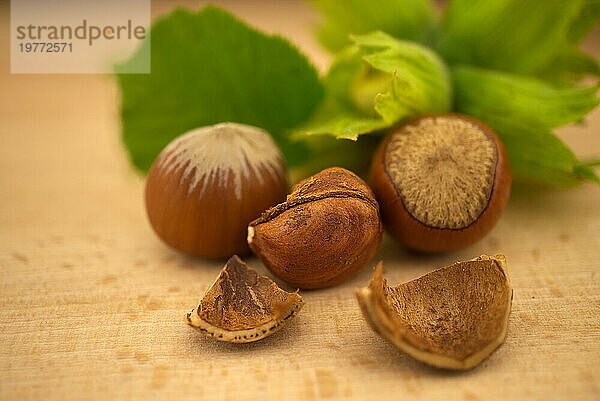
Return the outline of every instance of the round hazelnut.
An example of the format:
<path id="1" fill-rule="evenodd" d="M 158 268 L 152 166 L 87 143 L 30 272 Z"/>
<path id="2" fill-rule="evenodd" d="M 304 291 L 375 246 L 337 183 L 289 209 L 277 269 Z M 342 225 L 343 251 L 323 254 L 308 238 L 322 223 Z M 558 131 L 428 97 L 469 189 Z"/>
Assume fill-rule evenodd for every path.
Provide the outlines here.
<path id="1" fill-rule="evenodd" d="M 378 204 L 372 192 L 363 180 L 350 171 L 337 167 L 327 169 L 297 184 L 285 202 L 268 210 L 259 218 L 250 223 L 248 230 L 248 242 L 250 247 L 276 276 L 295 286 L 306 289 L 327 287 L 339 283 L 366 265 L 374 256 L 380 243 L 383 231 Z"/>
<path id="2" fill-rule="evenodd" d="M 511 174 L 505 150 L 492 129 L 476 119 L 456 114 L 425 116 L 412 121 L 391 133 L 381 144 L 373 160 L 371 170 L 371 183 L 382 210 L 383 219 L 387 229 L 399 242 L 412 249 L 428 252 L 440 252 L 460 249 L 472 244 L 486 235 L 495 225 L 507 203 L 510 194 Z"/>
<path id="3" fill-rule="evenodd" d="M 159 155 L 150 170 L 146 185 L 145 197 L 147 213 L 152 227 L 159 237 L 170 246 L 191 255 L 215 258 L 228 257 L 235 253 L 247 253 L 246 230 L 248 223 L 272 205 L 285 199 L 288 187 L 283 157 L 268 133 L 258 128 L 234 123 L 223 123 L 193 130 L 175 139 Z"/>

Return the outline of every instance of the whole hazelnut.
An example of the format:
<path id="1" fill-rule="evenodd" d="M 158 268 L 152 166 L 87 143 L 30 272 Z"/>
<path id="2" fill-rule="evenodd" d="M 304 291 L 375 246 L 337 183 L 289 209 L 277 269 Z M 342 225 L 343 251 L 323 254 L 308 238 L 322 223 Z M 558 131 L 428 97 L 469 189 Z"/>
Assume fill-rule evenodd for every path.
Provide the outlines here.
<path id="1" fill-rule="evenodd" d="M 247 253 L 246 230 L 248 223 L 269 207 L 285 198 L 288 185 L 282 155 L 268 133 L 258 128 L 234 123 L 222 123 L 193 130 L 175 139 L 159 155 L 150 170 L 146 185 L 145 197 L 147 213 L 152 227 L 159 237 L 170 246 L 191 255 L 215 258 L 228 257 L 234 253 Z"/>
<path id="2" fill-rule="evenodd" d="M 259 218 L 250 223 L 248 230 L 248 242 L 250 247 L 276 276 L 295 286 L 306 289 L 327 287 L 339 283 L 366 265 L 374 256 L 380 243 L 383 231 L 378 204 L 372 192 L 363 180 L 350 171 L 340 168 L 329 168 L 297 184 L 285 202 L 268 210 Z"/>
<path id="3" fill-rule="evenodd" d="M 507 203 L 510 194 L 511 174 L 505 150 L 492 129 L 476 119 L 456 114 L 425 116 L 412 121 L 394 131 L 382 142 L 373 160 L 371 170 L 371 184 L 382 209 L 383 219 L 387 229 L 399 242 L 412 249 L 429 252 L 451 251 L 466 247 L 484 237 L 495 225 Z"/>

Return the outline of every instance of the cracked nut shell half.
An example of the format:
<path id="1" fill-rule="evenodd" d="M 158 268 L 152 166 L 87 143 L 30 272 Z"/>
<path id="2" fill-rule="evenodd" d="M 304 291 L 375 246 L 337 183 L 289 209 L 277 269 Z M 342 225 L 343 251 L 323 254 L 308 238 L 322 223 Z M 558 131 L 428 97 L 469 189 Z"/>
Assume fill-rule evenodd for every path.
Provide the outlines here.
<path id="1" fill-rule="evenodd" d="M 382 261 L 377 265 L 374 276 L 368 286 L 357 291 L 357 297 L 364 316 L 373 329 L 401 350 L 419 361 L 436 367 L 457 370 L 467 370 L 475 367 L 495 351 L 505 339 L 512 300 L 512 290 L 507 273 L 505 258 L 501 254 L 494 257 L 484 255 L 472 260 L 456 263 L 395 287 L 389 287 L 382 274 Z"/>
<path id="2" fill-rule="evenodd" d="M 266 266 L 278 277 L 292 285 L 307 289 L 321 288 L 334 285 L 342 281 L 362 268 L 374 257 L 382 238 L 382 226 L 378 204 L 372 192 L 363 180 L 353 173 L 342 168 L 335 167 L 326 169 L 317 174 L 298 183 L 286 201 L 268 210 L 259 218 L 250 223 L 248 230 L 248 242 L 252 251 L 258 255 Z"/>
<path id="3" fill-rule="evenodd" d="M 221 341 L 236 343 L 244 343 L 253 342 L 264 338 L 282 329 L 288 321 L 298 313 L 303 306 L 303 300 L 297 292 L 291 293 L 285 291 L 278 287 L 270 278 L 260 275 L 254 270 L 250 268 L 236 255 L 229 259 L 217 279 L 204 296 L 197 307 L 186 315 L 187 323 L 209 336 Z"/>

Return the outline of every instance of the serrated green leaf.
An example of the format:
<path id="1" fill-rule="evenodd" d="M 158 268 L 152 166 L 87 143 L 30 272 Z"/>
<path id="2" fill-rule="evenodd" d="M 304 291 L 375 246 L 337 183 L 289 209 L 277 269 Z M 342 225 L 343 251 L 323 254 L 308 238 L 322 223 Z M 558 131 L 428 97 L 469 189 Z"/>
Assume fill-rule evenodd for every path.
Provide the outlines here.
<path id="1" fill-rule="evenodd" d="M 496 131 L 507 150 L 514 172 L 518 176 L 548 184 L 565 186 L 578 184 L 584 179 L 592 179 L 595 175 L 591 169 L 584 168 L 567 146 L 551 133 L 552 128 L 580 120 L 598 104 L 597 87 L 571 88 L 555 88 L 541 81 L 532 78 L 462 66 L 453 69 L 453 79 L 455 91 L 455 110 L 478 118 L 490 125 Z"/>
<path id="2" fill-rule="evenodd" d="M 455 90 L 455 110 L 476 116 L 491 115 L 513 120 L 524 126 L 540 127 L 548 129 L 579 121 L 599 104 L 599 100 L 597 96 L 598 86 L 556 88 L 538 79 L 499 72 L 480 69 L 473 67 L 462 66 L 453 68 L 452 74 Z"/>
<path id="3" fill-rule="evenodd" d="M 449 111 L 451 103 L 451 88 L 448 73 L 446 67 L 439 57 L 431 50 L 415 43 L 404 41 L 399 41 L 382 32 L 374 32 L 369 34 L 360 36 L 352 36 L 354 43 L 363 49 L 364 59 L 371 67 L 391 75 L 391 84 L 388 90 L 377 95 L 374 102 L 374 107 L 378 114 L 390 125 L 407 118 L 424 113 L 432 113 Z"/>
<path id="4" fill-rule="evenodd" d="M 337 139 L 343 139 L 356 141 L 360 135 L 380 130 L 390 126 L 389 124 L 380 117 L 370 117 L 357 110 L 345 100 L 337 98 L 327 93 L 325 98 L 311 119 L 293 131 L 291 137 L 295 140 L 302 141 L 309 137 L 316 136 L 331 136 Z"/>
<path id="5" fill-rule="evenodd" d="M 584 0 L 578 15 L 572 22 L 567 35 L 567 39 L 571 43 L 577 44 L 581 42 L 598 23 L 600 16 L 600 0 Z"/>
<path id="6" fill-rule="evenodd" d="M 304 141 L 307 137 L 328 135 L 340 139 L 357 140 L 360 134 L 384 128 L 386 124 L 373 111 L 369 114 L 361 113 L 351 99 L 351 94 L 353 83 L 363 70 L 365 66 L 358 47 L 353 46 L 347 48 L 338 54 L 323 81 L 325 88 L 325 96 L 313 115 L 306 123 L 294 130 L 291 138 Z"/>
<path id="7" fill-rule="evenodd" d="M 286 134 L 287 130 L 306 120 L 321 99 L 323 90 L 316 71 L 299 51 L 281 37 L 265 35 L 251 28 L 226 12 L 210 5 L 196 13 L 180 9 L 154 23 L 151 30 L 151 75 L 119 75 L 122 98 L 123 139 L 134 165 L 142 170 L 147 170 L 155 157 L 165 145 L 180 134 L 194 128 L 223 121 L 239 122 L 261 127 L 271 132 L 283 151 L 290 165 L 302 164 L 309 153 L 303 144 L 292 144 Z M 126 63 L 136 63 L 135 55 Z"/>
<path id="8" fill-rule="evenodd" d="M 558 85 L 569 86 L 580 81 L 586 76 L 593 76 L 600 77 L 600 65 L 596 59 L 578 49 L 569 47 L 565 47 L 565 49 L 557 56 L 549 67 L 538 74 L 540 78 Z"/>
<path id="9" fill-rule="evenodd" d="M 337 139 L 343 139 L 356 141 L 360 135 L 377 131 L 389 127 L 389 124 L 380 118 L 369 118 L 347 109 L 341 108 L 338 103 L 333 107 L 338 107 L 337 111 L 333 112 L 320 110 L 315 117 L 306 124 L 294 130 L 292 137 L 300 141 L 307 137 L 316 136 L 331 136 Z"/>
<path id="10" fill-rule="evenodd" d="M 593 170 L 600 167 L 600 159 L 594 159 L 590 160 L 584 160 L 579 162 L 575 169 L 576 174 L 583 178 L 596 183 L 600 185 L 600 176 Z"/>
<path id="11" fill-rule="evenodd" d="M 541 70 L 539 75 L 547 81 L 559 84 L 570 84 L 579 81 L 586 76 L 590 75 L 600 77 L 600 65 L 596 57 L 591 56 L 578 48 L 580 43 L 591 30 L 597 25 L 600 18 L 600 0 L 584 0 L 578 16 L 571 23 L 565 42 L 561 47 L 557 47 L 556 57 L 551 61 L 547 67 Z"/>
<path id="12" fill-rule="evenodd" d="M 438 50 L 450 64 L 467 64 L 484 68 L 523 74 L 535 73 L 548 67 L 563 50 L 567 43 L 567 39 L 573 23 L 577 21 L 585 0 L 453 0 L 450 5 L 442 21 L 441 35 L 438 40 Z"/>
<path id="13" fill-rule="evenodd" d="M 435 30 L 432 42 L 446 64 L 453 66 L 453 88 L 438 89 L 442 96 L 455 90 L 453 110 L 477 117 L 494 127 L 505 144 L 517 176 L 553 185 L 575 185 L 585 180 L 600 183 L 592 165 L 580 162 L 564 143 L 551 133 L 553 128 L 581 120 L 598 105 L 597 86 L 578 87 L 577 83 L 590 74 L 600 77 L 599 61 L 578 48 L 580 43 L 600 19 L 600 0 L 452 0 L 440 26 L 436 28 L 432 18 L 423 36 L 404 37 L 422 41 Z M 415 110 L 435 109 L 427 96 L 423 107 L 419 91 L 413 93 L 405 88 L 395 74 L 399 61 L 391 57 L 388 38 L 374 33 L 353 38 L 355 49 L 369 66 L 347 63 L 328 75 L 326 100 L 321 106 L 318 120 L 312 120 L 311 133 L 327 133 L 343 138 L 356 138 L 361 134 L 391 126 Z M 362 19 L 362 14 L 369 12 L 373 15 L 385 12 L 391 1 L 363 3 L 357 6 L 352 2 L 317 1 L 326 19 L 319 36 L 329 47 L 335 49 L 346 43 L 344 36 L 359 30 L 362 22 L 372 29 L 381 29 L 397 37 L 404 36 L 394 31 L 401 23 L 391 23 L 391 27 L 372 25 L 369 17 Z M 408 82 L 421 82 L 432 75 L 424 70 L 422 77 L 416 78 L 419 68 L 404 68 L 416 76 L 409 75 Z"/>
<path id="14" fill-rule="evenodd" d="M 352 36 L 354 46 L 348 48 L 339 54 L 325 79 L 326 94 L 325 99 L 311 120 L 295 132 L 295 137 L 315 135 L 329 135 L 339 138 L 356 140 L 359 135 L 377 131 L 419 114 L 449 111 L 451 104 L 451 93 L 449 75 L 445 65 L 434 52 L 423 46 L 409 42 L 397 40 L 382 32 L 374 32 L 366 35 Z"/>
<path id="15" fill-rule="evenodd" d="M 508 124 L 506 120 L 497 120 L 489 117 L 486 122 L 495 129 L 507 151 L 513 172 L 517 179 L 546 184 L 552 186 L 561 186 L 565 187 L 579 185 L 585 180 L 600 183 L 592 169 L 579 163 L 576 157 L 564 143 L 549 131 L 540 128 L 535 130 Z"/>
<path id="16" fill-rule="evenodd" d="M 362 34 L 377 30 L 384 31 L 400 39 L 415 40 L 421 40 L 427 37 L 434 23 L 435 12 L 431 0 L 379 0 L 372 2 L 361 0 L 313 0 L 313 2 L 325 17 L 325 21 L 318 31 L 319 40 L 330 50 L 337 51 L 349 44 L 349 34 Z"/>
<path id="17" fill-rule="evenodd" d="M 600 185 L 600 177 L 594 172 L 593 168 L 587 165 L 579 163 L 575 166 L 574 171 L 575 175 L 583 180 L 586 180 Z"/>

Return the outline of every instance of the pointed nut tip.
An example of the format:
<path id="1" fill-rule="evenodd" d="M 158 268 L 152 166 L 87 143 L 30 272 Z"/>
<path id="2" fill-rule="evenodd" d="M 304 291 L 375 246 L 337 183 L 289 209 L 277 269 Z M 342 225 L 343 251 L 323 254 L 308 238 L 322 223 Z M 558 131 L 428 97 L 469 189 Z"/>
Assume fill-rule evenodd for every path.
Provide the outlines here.
<path id="1" fill-rule="evenodd" d="M 372 292 L 370 288 L 366 287 L 362 287 L 364 288 L 359 288 L 355 290 L 355 294 L 359 301 L 364 300 L 370 297 L 371 293 Z"/>
<path id="2" fill-rule="evenodd" d="M 254 237 L 255 231 L 253 227 L 252 226 L 248 226 L 247 241 L 248 244 L 252 244 L 252 242 Z"/>

